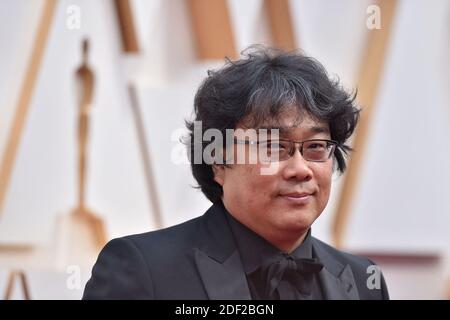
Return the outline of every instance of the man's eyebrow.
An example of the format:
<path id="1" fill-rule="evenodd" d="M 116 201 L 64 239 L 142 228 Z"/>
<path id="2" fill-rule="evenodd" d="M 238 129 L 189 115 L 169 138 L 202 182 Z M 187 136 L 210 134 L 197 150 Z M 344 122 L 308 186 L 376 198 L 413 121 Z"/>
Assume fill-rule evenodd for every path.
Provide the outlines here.
<path id="1" fill-rule="evenodd" d="M 326 126 L 311 126 L 313 127 L 309 127 L 308 130 L 309 131 L 312 133 L 325 133 L 329 134 L 330 132 L 329 128 Z"/>
<path id="2" fill-rule="evenodd" d="M 279 130 L 280 135 L 281 134 L 288 134 L 296 127 L 278 126 L 261 126 L 256 129 L 277 130 Z M 323 133 L 330 134 L 330 131 L 328 127 L 319 125 L 320 126 L 310 126 L 305 128 L 308 133 L 314 134 L 318 134 Z"/>
<path id="3" fill-rule="evenodd" d="M 277 126 L 263 125 L 265 126 L 261 126 L 257 127 L 257 130 L 262 130 L 260 129 L 267 130 L 279 130 L 280 134 L 285 134 L 289 133 L 292 129 L 292 127 L 281 126 Z"/>

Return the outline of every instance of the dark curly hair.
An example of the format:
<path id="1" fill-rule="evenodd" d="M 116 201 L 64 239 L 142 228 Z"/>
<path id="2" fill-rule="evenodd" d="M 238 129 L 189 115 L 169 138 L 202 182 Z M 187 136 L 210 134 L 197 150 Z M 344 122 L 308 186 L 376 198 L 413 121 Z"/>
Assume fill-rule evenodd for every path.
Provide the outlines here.
<path id="1" fill-rule="evenodd" d="M 214 203 L 219 202 L 223 193 L 222 187 L 214 180 L 214 174 L 211 165 L 204 162 L 194 164 L 194 121 L 202 122 L 202 133 L 209 129 L 214 128 L 219 130 L 226 136 L 225 129 L 235 129 L 237 124 L 243 120 L 251 119 L 251 127 L 256 128 L 265 121 L 279 117 L 283 110 L 293 106 L 297 107 L 300 113 L 306 113 L 314 119 L 328 123 L 330 129 L 331 139 L 339 143 L 334 153 L 334 164 L 342 174 L 346 167 L 345 155 L 352 150 L 345 142 L 352 134 L 358 121 L 360 109 L 355 104 L 356 93 L 350 94 L 345 91 L 340 84 L 338 79 L 330 79 L 324 67 L 316 60 L 297 51 L 286 52 L 276 49 L 259 46 L 253 46 L 243 52 L 243 58 L 236 61 L 227 60 L 223 67 L 214 71 L 208 71 L 208 76 L 199 87 L 194 100 L 194 107 L 195 119 L 185 122 L 190 134 L 187 140 L 188 154 L 190 156 L 192 173 L 202 191 L 208 199 Z M 202 143 L 201 151 L 206 146 Z"/>

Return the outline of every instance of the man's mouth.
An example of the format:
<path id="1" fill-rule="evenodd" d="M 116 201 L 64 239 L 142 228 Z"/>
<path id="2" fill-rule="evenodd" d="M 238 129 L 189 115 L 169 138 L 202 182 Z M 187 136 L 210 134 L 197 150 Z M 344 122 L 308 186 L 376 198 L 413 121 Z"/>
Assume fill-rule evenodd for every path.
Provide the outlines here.
<path id="1" fill-rule="evenodd" d="M 282 193 L 281 192 L 280 197 L 294 204 L 307 204 L 310 200 L 312 197 L 314 193 L 308 192 L 291 192 L 289 193 Z"/>

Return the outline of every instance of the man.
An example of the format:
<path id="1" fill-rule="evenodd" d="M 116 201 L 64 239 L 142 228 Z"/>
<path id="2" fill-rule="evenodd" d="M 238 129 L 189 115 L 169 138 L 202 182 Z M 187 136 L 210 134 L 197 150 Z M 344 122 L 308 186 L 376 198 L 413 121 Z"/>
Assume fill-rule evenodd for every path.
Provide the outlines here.
<path id="1" fill-rule="evenodd" d="M 354 102 L 354 97 L 346 93 L 335 80 L 330 80 L 322 65 L 315 60 L 295 52 L 288 53 L 259 47 L 252 50 L 241 60 L 228 62 L 222 69 L 210 73 L 197 92 L 195 99 L 195 121 L 187 124 L 190 131 L 189 147 L 192 171 L 203 193 L 213 204 L 204 215 L 181 224 L 162 230 L 116 239 L 107 244 L 98 258 L 84 292 L 84 299 L 371 299 L 389 299 L 383 276 L 370 260 L 338 251 L 311 236 L 311 226 L 325 208 L 329 198 L 333 170 L 345 171 L 345 154 L 351 149 L 344 144 L 353 132 L 358 120 L 359 111 Z M 371 282 L 370 276 L 379 278 Z"/>

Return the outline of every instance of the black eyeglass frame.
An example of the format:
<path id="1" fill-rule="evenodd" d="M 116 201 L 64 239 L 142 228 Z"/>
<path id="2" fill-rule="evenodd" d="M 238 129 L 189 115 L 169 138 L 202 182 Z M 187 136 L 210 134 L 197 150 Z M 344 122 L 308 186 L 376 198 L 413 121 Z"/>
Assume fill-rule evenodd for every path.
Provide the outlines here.
<path id="1" fill-rule="evenodd" d="M 295 150 L 298 149 L 303 158 L 303 149 L 304 143 L 317 141 L 320 142 L 326 142 L 328 147 L 331 145 L 328 156 L 323 160 L 313 160 L 305 158 L 305 160 L 312 162 L 325 162 L 330 159 L 336 149 L 339 145 L 338 141 L 327 139 L 310 139 L 299 141 L 290 140 L 286 139 L 275 139 L 276 142 L 280 141 L 289 142 L 290 144 L 290 148 L 288 151 L 288 157 L 285 159 L 280 159 L 277 161 L 283 161 L 287 160 L 293 156 L 295 152 Z M 251 140 L 239 140 L 236 136 L 234 139 L 234 144 L 254 145 L 258 145 L 264 143 L 273 141 L 269 139 L 267 140 L 259 140 L 255 141 Z M 298 148 L 296 146 L 296 144 L 300 144 Z"/>

